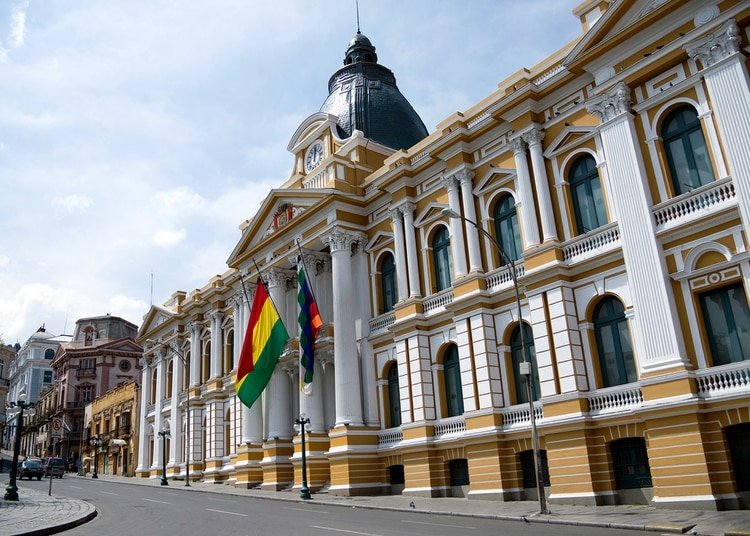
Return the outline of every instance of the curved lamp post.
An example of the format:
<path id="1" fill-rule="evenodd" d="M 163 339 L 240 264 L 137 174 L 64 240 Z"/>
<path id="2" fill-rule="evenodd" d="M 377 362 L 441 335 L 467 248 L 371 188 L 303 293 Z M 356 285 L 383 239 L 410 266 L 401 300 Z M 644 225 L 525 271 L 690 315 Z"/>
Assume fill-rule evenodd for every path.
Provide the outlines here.
<path id="1" fill-rule="evenodd" d="M 300 491 L 300 499 L 306 500 L 310 500 L 311 496 L 307 480 L 306 454 L 305 439 L 305 426 L 310 423 L 310 419 L 305 417 L 304 413 L 294 422 L 300 426 L 302 463 L 302 483 Z"/>
<path id="2" fill-rule="evenodd" d="M 503 261 L 508 264 L 514 288 L 521 341 L 523 362 L 519 365 L 519 374 L 525 377 L 526 390 L 529 406 L 532 441 L 536 486 L 538 494 L 541 514 L 549 514 L 543 484 L 543 476 L 541 470 L 540 445 L 536 422 L 532 386 L 532 378 L 533 374 L 531 362 L 526 343 L 525 332 L 522 320 L 520 293 L 515 264 L 495 238 L 475 222 L 462 216 L 452 209 L 446 207 L 441 211 L 447 217 L 464 221 L 475 227 L 481 234 L 488 238 L 499 253 Z"/>
<path id="3" fill-rule="evenodd" d="M 15 501 L 19 501 L 18 489 L 16 484 L 18 461 L 20 450 L 23 427 L 23 413 L 25 409 L 33 408 L 34 403 L 26 403 L 25 387 L 23 387 L 19 393 L 18 400 L 13 406 L 19 407 L 17 419 L 12 464 L 10 471 L 10 479 L 4 495 L 4 500 Z"/>
<path id="4" fill-rule="evenodd" d="M 190 471 L 189 467 L 190 461 L 190 448 L 191 428 L 190 424 L 191 420 L 190 415 L 190 361 L 186 359 L 183 354 L 170 344 L 166 347 L 175 355 L 176 355 L 184 367 L 187 378 L 186 415 L 186 424 L 185 453 L 186 461 L 185 465 L 186 469 L 186 481 L 185 486 L 190 487 Z M 154 346 L 157 346 L 163 344 L 151 339 L 146 339 L 146 342 Z"/>
<path id="5" fill-rule="evenodd" d="M 91 444 L 94 448 L 94 465 L 92 477 L 94 479 L 98 479 L 98 454 L 99 446 L 101 445 L 101 441 L 97 434 L 90 439 Z"/>

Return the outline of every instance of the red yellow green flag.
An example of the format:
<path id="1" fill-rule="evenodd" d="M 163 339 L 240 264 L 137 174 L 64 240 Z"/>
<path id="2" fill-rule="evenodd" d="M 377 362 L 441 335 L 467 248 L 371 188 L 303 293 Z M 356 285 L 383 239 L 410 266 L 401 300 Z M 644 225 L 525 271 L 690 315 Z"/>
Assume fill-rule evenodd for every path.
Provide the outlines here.
<path id="1" fill-rule="evenodd" d="M 240 356 L 237 370 L 236 387 L 237 396 L 246 407 L 251 407 L 263 391 L 270 379 L 276 365 L 289 339 L 288 333 L 276 310 L 261 280 L 259 278 L 251 309 L 250 316 Z"/>

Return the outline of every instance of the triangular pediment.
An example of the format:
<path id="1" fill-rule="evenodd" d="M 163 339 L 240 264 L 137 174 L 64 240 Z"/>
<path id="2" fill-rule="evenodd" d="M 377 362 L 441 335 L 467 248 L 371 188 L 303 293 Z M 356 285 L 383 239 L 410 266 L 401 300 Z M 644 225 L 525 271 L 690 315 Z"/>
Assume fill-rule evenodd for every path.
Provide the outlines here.
<path id="1" fill-rule="evenodd" d="M 432 222 L 439 219 L 444 219 L 447 217 L 443 215 L 442 210 L 449 207 L 447 205 L 440 203 L 432 202 L 419 213 L 416 215 L 414 223 L 415 227 L 419 228 Z"/>
<path id="2" fill-rule="evenodd" d="M 366 249 L 367 252 L 375 251 L 393 242 L 393 233 L 389 233 L 384 231 L 378 231 L 368 242 Z"/>
<path id="3" fill-rule="evenodd" d="M 516 170 L 512 168 L 491 167 L 489 171 L 482 176 L 474 190 L 475 195 L 480 196 L 485 194 L 491 191 L 510 180 L 514 179 L 516 175 Z"/>
<path id="4" fill-rule="evenodd" d="M 335 128 L 337 124 L 337 117 L 333 115 L 320 112 L 318 112 L 305 119 L 296 130 L 291 138 L 287 148 L 290 152 L 295 153 L 303 147 L 308 146 L 313 140 L 321 138 L 324 132 L 329 131 L 338 138 Z"/>
<path id="5" fill-rule="evenodd" d="M 592 136 L 596 133 L 596 127 L 580 126 L 571 126 L 566 128 L 548 144 L 544 154 L 547 159 L 561 152 L 565 151 L 578 145 Z"/>
<path id="6" fill-rule="evenodd" d="M 673 10 L 679 2 L 672 0 L 620 0 L 612 1 L 607 9 L 576 45 L 563 62 L 568 69 L 575 72 L 580 69 L 593 57 L 599 56 L 601 52 L 614 48 L 623 41 L 645 28 L 661 20 L 667 11 Z"/>
<path id="7" fill-rule="evenodd" d="M 228 266 L 233 267 L 240 254 L 248 249 L 253 248 L 259 244 L 290 227 L 303 216 L 305 212 L 320 202 L 330 197 L 334 190 L 328 189 L 273 189 L 267 196 L 253 218 L 241 224 L 242 236 L 227 260 Z"/>
<path id="8" fill-rule="evenodd" d="M 174 317 L 175 313 L 170 310 L 160 306 L 152 305 L 144 317 L 142 324 L 139 331 L 139 335 L 141 334 L 148 333 L 155 329 L 160 325 Z"/>

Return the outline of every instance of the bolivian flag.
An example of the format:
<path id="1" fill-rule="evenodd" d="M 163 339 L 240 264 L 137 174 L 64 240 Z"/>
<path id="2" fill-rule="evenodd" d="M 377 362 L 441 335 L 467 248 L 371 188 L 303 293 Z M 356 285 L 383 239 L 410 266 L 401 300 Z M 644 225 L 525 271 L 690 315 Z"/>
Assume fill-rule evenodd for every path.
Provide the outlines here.
<path id="1" fill-rule="evenodd" d="M 288 333 L 260 278 L 257 285 L 246 333 L 239 360 L 237 372 L 236 387 L 237 396 L 246 407 L 251 407 L 260 395 L 269 381 L 280 356 L 284 349 L 289 338 Z"/>

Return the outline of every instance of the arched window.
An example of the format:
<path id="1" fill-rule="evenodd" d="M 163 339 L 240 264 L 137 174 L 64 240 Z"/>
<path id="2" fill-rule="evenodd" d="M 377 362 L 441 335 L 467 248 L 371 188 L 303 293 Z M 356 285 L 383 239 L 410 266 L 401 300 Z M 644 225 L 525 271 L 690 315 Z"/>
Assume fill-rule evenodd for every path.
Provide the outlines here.
<path id="1" fill-rule="evenodd" d="M 401 425 L 400 389 L 399 385 L 398 370 L 397 364 L 395 362 L 389 367 L 387 375 L 389 410 L 389 427 L 397 427 Z"/>
<path id="2" fill-rule="evenodd" d="M 46 349 L 44 355 L 44 359 L 51 360 L 54 358 L 55 352 L 53 349 L 48 349 L 50 348 Z"/>
<path id="3" fill-rule="evenodd" d="M 569 181 L 576 224 L 577 234 L 583 234 L 606 224 L 607 218 L 599 175 L 594 158 L 588 154 L 577 159 L 572 165 L 570 171 Z"/>
<path id="4" fill-rule="evenodd" d="M 226 343 L 225 345 L 224 374 L 228 373 L 234 369 L 234 330 L 230 328 L 227 332 L 225 336 Z"/>
<path id="5" fill-rule="evenodd" d="M 225 414 L 224 431 L 224 456 L 229 456 L 233 451 L 232 447 L 231 434 L 231 411 L 232 410 L 228 409 Z"/>
<path id="6" fill-rule="evenodd" d="M 746 295 L 742 284 L 738 283 L 701 294 L 700 299 L 706 331 L 706 335 L 710 346 L 713 364 L 717 366 L 750 359 L 750 312 Z"/>
<path id="7" fill-rule="evenodd" d="M 156 369 L 155 367 L 152 371 L 151 384 L 150 403 L 155 404 L 156 400 L 157 380 Z"/>
<path id="8" fill-rule="evenodd" d="M 201 373 L 201 380 L 203 384 L 209 379 L 210 375 L 211 349 L 211 342 L 207 341 L 204 345 L 204 349 L 202 362 Z"/>
<path id="9" fill-rule="evenodd" d="M 532 399 L 535 401 L 539 399 L 540 388 L 533 336 L 532 331 L 528 324 L 523 324 L 523 341 L 522 341 L 520 328 L 516 326 L 511 335 L 510 340 L 511 356 L 515 386 L 517 404 L 528 403 L 528 392 L 526 382 L 526 376 L 520 375 L 520 365 L 525 361 L 522 342 L 525 342 L 528 358 L 531 362 L 532 390 Z"/>
<path id="10" fill-rule="evenodd" d="M 444 359 L 444 376 L 447 417 L 462 415 L 464 411 L 460 369 L 459 364 L 458 351 L 456 345 L 451 345 L 446 351 Z"/>
<path id="11" fill-rule="evenodd" d="M 631 339 L 623 305 L 618 299 L 611 297 L 606 297 L 596 307 L 594 313 L 594 327 L 602 378 L 605 387 L 620 385 L 637 381 L 637 375 Z"/>
<path id="12" fill-rule="evenodd" d="M 386 253 L 382 258 L 380 271 L 381 275 L 382 309 L 381 314 L 392 310 L 397 300 L 396 272 L 394 259 L 392 254 Z"/>
<path id="13" fill-rule="evenodd" d="M 452 278 L 452 265 L 450 247 L 450 239 L 447 228 L 441 226 L 435 233 L 432 240 L 433 258 L 435 273 L 435 281 L 436 291 L 439 292 L 450 287 Z"/>
<path id="14" fill-rule="evenodd" d="M 497 240 L 499 244 L 511 260 L 515 261 L 519 259 L 521 250 L 518 226 L 518 219 L 515 205 L 515 201 L 511 195 L 504 195 L 495 206 L 493 215 Z M 503 265 L 506 263 L 505 259 L 501 257 L 500 264 Z"/>
<path id="15" fill-rule="evenodd" d="M 166 398 L 172 398 L 172 389 L 174 373 L 174 361 L 173 359 L 168 362 L 167 368 L 166 381 L 165 390 L 166 394 Z"/>
<path id="16" fill-rule="evenodd" d="M 183 371 L 182 384 L 182 389 L 187 390 L 190 382 L 190 378 L 188 372 L 188 367 L 184 367 Z M 190 363 L 191 358 L 191 354 L 190 350 L 187 350 L 183 353 L 186 363 Z"/>
<path id="17" fill-rule="evenodd" d="M 715 177 L 699 119 L 696 110 L 691 106 L 687 105 L 677 108 L 666 117 L 662 126 L 661 133 L 672 182 L 676 195 L 687 192 L 713 181 Z"/>

